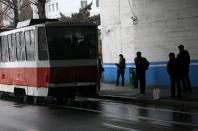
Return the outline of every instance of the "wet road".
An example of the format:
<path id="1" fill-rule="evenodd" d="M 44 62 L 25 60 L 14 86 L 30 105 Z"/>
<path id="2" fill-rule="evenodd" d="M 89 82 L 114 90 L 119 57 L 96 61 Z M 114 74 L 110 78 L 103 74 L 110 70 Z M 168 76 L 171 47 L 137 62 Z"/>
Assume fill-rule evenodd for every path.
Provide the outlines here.
<path id="1" fill-rule="evenodd" d="M 62 106 L 50 105 L 43 104 L 39 105 L 21 104 L 15 101 L 0 100 L 0 131 L 164 131 L 198 131 L 198 110 L 180 109 L 172 109 L 168 107 L 167 108 L 148 106 L 137 105 L 110 101 L 106 101 L 95 99 L 79 99 L 71 104 Z"/>

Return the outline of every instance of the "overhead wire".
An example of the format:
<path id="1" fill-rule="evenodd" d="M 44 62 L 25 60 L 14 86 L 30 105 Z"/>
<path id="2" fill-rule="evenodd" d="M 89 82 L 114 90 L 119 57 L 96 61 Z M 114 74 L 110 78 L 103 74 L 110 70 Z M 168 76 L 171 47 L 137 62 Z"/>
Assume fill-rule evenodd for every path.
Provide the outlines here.
<path id="1" fill-rule="evenodd" d="M 119 22 L 120 26 L 119 24 L 120 30 L 120 39 L 121 51 L 121 55 L 123 51 L 122 47 L 123 49 L 122 44 L 122 30 L 121 23 L 122 25 L 121 18 L 121 9 L 120 0 L 118 0 L 119 4 L 118 2 L 119 6 L 118 8 L 120 9 L 118 9 L 119 13 Z"/>
<path id="2" fill-rule="evenodd" d="M 134 10 L 133 11 L 134 6 L 135 8 L 134 3 L 132 3 L 132 6 L 130 0 L 128 0 L 128 2 L 131 12 L 133 15 L 134 16 L 136 16 Z M 133 0 L 131 1 L 133 2 Z M 133 8 L 132 7 L 133 4 Z"/>

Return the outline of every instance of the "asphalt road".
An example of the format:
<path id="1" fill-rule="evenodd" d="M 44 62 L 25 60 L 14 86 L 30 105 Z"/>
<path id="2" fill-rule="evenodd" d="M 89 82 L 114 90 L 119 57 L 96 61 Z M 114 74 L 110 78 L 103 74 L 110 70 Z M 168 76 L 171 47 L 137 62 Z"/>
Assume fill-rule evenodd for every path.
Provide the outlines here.
<path id="1" fill-rule="evenodd" d="M 1 98 L 0 103 L 0 131 L 167 131 L 198 131 L 198 110 L 180 109 L 173 109 L 169 107 L 164 108 L 160 107 L 148 106 L 137 105 L 126 103 L 121 103 L 117 102 L 100 100 L 96 99 L 78 99 L 74 102 L 67 105 L 61 106 L 45 104 L 40 105 L 36 105 L 24 104 L 14 101 L 2 100 Z"/>

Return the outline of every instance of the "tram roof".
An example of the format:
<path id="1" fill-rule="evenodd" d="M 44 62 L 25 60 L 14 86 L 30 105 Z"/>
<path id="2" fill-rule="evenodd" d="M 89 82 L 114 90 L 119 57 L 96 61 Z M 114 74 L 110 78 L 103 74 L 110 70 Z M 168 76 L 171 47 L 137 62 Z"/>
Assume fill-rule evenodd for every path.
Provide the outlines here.
<path id="1" fill-rule="evenodd" d="M 96 23 L 82 22 L 63 22 L 57 21 L 59 22 L 46 22 L 45 25 L 48 26 L 97 26 L 97 24 Z"/>
<path id="2" fill-rule="evenodd" d="M 36 22 L 33 24 L 32 24 L 25 26 L 25 24 L 30 23 L 32 23 L 28 20 L 27 20 L 23 22 L 22 22 L 20 26 L 17 27 L 19 28 L 12 29 L 1 32 L 0 33 L 1 34 L 10 34 L 8 33 L 13 32 L 17 30 L 21 31 L 27 28 L 33 28 L 37 26 L 37 27 L 41 26 L 52 27 L 56 26 L 58 27 L 65 26 L 69 27 L 70 26 L 88 26 L 97 27 L 97 24 L 96 23 L 82 22 L 64 22 L 52 20 L 53 21 L 47 22 L 41 21 L 41 23 L 37 22 Z"/>
<path id="3" fill-rule="evenodd" d="M 17 28 L 20 28 L 32 26 L 44 25 L 47 26 L 97 26 L 97 24 L 96 23 L 86 22 L 63 22 L 59 21 L 56 19 L 31 19 L 27 20 L 20 22 L 17 24 Z"/>

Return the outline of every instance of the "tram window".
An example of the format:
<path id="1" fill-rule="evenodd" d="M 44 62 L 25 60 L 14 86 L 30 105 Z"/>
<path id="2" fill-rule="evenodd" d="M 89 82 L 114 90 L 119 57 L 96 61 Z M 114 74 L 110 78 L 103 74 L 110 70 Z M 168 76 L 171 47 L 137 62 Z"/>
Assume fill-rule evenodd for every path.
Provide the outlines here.
<path id="1" fill-rule="evenodd" d="M 25 36 L 26 50 L 26 55 L 27 61 L 34 61 L 35 59 L 35 46 L 34 35 L 34 31 L 25 31 Z"/>
<path id="2" fill-rule="evenodd" d="M 38 42 L 39 40 L 38 44 L 39 56 L 39 60 L 48 60 L 48 49 L 46 41 L 46 32 L 44 27 L 40 27 L 39 30 L 38 38 L 39 36 Z"/>
<path id="3" fill-rule="evenodd" d="M 8 35 L 8 41 L 9 55 L 9 61 L 12 62 L 16 61 L 16 57 L 15 52 L 16 54 L 15 48 L 16 50 L 15 42 L 15 38 L 13 33 L 12 35 Z"/>
<path id="4" fill-rule="evenodd" d="M 12 41 L 13 49 L 12 47 L 13 53 L 13 61 L 16 61 L 16 39 L 14 34 L 12 34 Z"/>
<path id="5" fill-rule="evenodd" d="M 16 56 L 18 61 L 20 57 L 20 50 L 18 49 L 20 46 L 20 34 L 18 33 L 15 34 L 16 38 Z"/>
<path id="6" fill-rule="evenodd" d="M 24 33 L 23 32 L 20 32 L 16 33 L 16 39 L 17 45 L 16 43 L 17 47 L 17 54 L 16 52 L 17 56 L 17 60 L 20 61 L 25 61 L 26 56 L 25 53 L 25 48 L 24 37 Z"/>
<path id="7" fill-rule="evenodd" d="M 4 62 L 8 62 L 9 61 L 9 57 L 7 56 L 9 56 L 8 49 L 8 42 L 7 44 L 8 41 L 7 36 L 3 36 L 2 39 L 2 61 Z"/>
<path id="8" fill-rule="evenodd" d="M 58 28 L 60 27 L 50 27 L 48 28 L 47 29 L 47 37 L 49 49 L 49 55 L 51 60 L 73 59 L 92 59 L 96 58 L 96 32 L 95 28 L 85 27 L 68 27 L 62 28 L 64 27 Z"/>
<path id="9" fill-rule="evenodd" d="M 0 63 L 2 60 L 2 37 L 0 37 Z"/>

